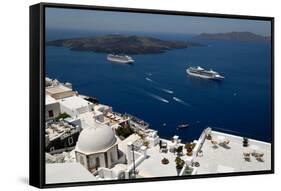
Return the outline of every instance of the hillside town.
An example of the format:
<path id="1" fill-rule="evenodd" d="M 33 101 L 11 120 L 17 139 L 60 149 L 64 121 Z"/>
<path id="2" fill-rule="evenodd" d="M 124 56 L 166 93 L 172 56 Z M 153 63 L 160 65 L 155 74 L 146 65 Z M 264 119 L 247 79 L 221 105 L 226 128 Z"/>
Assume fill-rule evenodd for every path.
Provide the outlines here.
<path id="1" fill-rule="evenodd" d="M 46 171 L 46 184 L 91 181 L 126 179 L 180 176 L 190 176 L 201 174 L 229 173 L 234 172 L 271 170 L 271 144 L 246 137 L 239 136 L 216 131 L 209 127 L 205 128 L 199 137 L 191 142 L 183 142 L 179 136 L 175 135 L 169 139 L 159 137 L 158 132 L 151 127 L 145 119 L 141 119 L 128 113 L 120 113 L 110 106 L 99 102 L 98 98 L 80 94 L 72 88 L 72 84 L 68 82 L 64 83 L 57 80 L 46 77 L 45 82 L 45 149 Z"/>

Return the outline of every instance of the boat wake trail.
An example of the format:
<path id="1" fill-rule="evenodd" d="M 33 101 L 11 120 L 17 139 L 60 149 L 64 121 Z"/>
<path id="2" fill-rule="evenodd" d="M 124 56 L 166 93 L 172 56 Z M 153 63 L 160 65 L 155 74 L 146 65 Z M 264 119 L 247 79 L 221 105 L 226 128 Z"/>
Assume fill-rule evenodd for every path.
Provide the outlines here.
<path id="1" fill-rule="evenodd" d="M 153 80 L 147 77 L 145 79 L 148 81 L 153 82 Z"/>
<path id="2" fill-rule="evenodd" d="M 157 99 L 157 100 L 165 103 L 169 103 L 169 101 L 157 95 L 147 92 L 146 93 L 146 94 L 155 99 Z"/>
<path id="3" fill-rule="evenodd" d="M 155 89 L 157 89 L 169 94 L 174 94 L 174 91 L 170 90 L 171 89 L 161 88 L 161 86 L 159 87 L 155 87 Z M 157 85 L 161 85 L 157 82 L 156 82 L 150 78 L 149 77 L 145 77 L 145 80 L 153 83 Z M 151 73 L 147 73 L 147 75 L 152 76 L 152 74 Z"/>
<path id="4" fill-rule="evenodd" d="M 132 87 L 130 88 L 134 89 L 139 92 L 153 98 L 157 100 L 165 103 L 169 103 L 169 101 L 168 100 L 164 98 L 154 94 L 146 91 L 142 89 L 136 87 Z"/>
<path id="5" fill-rule="evenodd" d="M 159 88 L 160 90 L 170 94 L 174 94 L 175 93 L 171 90 L 163 88 Z"/>
<path id="6" fill-rule="evenodd" d="M 173 101 L 174 100 L 179 103 L 187 106 L 189 106 L 191 105 L 182 100 L 176 97 L 173 97 Z"/>

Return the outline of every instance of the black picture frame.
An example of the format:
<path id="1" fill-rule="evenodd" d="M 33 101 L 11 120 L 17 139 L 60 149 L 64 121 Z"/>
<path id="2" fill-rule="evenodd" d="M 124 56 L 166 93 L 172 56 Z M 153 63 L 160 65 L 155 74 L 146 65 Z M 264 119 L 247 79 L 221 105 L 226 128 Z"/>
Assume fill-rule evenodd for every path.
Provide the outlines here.
<path id="1" fill-rule="evenodd" d="M 92 185 L 130 183 L 154 181 L 161 181 L 185 179 L 208 178 L 216 177 L 239 176 L 249 175 L 268 174 L 274 173 L 275 164 L 274 163 L 274 115 L 274 17 L 266 17 L 243 15 L 217 14 L 213 13 L 198 13 L 194 12 L 172 11 L 163 10 L 143 9 L 97 6 L 81 5 L 65 4 L 41 3 L 30 6 L 30 86 L 30 114 L 29 144 L 29 184 L 36 187 L 41 188 L 63 187 Z M 45 138 L 44 123 L 45 103 L 45 49 L 44 45 L 45 39 L 45 8 L 50 8 L 65 8 L 89 10 L 116 11 L 119 12 L 146 13 L 170 15 L 197 16 L 204 17 L 227 18 L 231 18 L 255 20 L 270 21 L 271 25 L 271 88 L 272 127 L 271 128 L 272 139 L 271 146 L 271 170 L 261 171 L 238 172 L 218 174 L 195 175 L 189 176 L 166 177 L 120 180 L 111 180 L 88 182 L 65 183 L 51 184 L 45 184 L 45 154 L 44 150 Z"/>

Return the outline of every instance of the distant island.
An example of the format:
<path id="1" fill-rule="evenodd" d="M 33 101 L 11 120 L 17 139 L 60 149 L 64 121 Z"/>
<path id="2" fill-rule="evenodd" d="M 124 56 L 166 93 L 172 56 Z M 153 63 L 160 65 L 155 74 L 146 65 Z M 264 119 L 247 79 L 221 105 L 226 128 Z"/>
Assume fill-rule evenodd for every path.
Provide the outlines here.
<path id="1" fill-rule="evenodd" d="M 269 36 L 264 36 L 260 35 L 250 32 L 230 32 L 226 33 L 202 33 L 194 37 L 194 39 L 198 39 L 215 40 L 232 40 L 239 41 L 256 42 L 269 42 L 271 41 L 271 37 Z"/>
<path id="2" fill-rule="evenodd" d="M 50 46 L 67 47 L 74 51 L 89 51 L 106 53 L 127 54 L 145 54 L 158 53 L 162 53 L 168 50 L 179 49 L 196 46 L 203 46 L 202 44 L 191 42 L 185 41 L 181 41 L 163 40 L 155 38 L 143 36 L 129 35 L 112 34 L 110 35 L 101 36 L 93 37 L 87 37 L 77 38 L 65 39 L 50 41 L 46 42 L 46 46 Z"/>

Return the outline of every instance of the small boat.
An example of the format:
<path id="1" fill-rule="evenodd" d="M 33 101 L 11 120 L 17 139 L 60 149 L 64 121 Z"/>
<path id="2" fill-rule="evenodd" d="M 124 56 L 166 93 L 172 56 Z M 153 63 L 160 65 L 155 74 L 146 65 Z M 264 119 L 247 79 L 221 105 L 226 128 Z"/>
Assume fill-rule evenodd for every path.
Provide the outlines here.
<path id="1" fill-rule="evenodd" d="M 179 129 L 184 128 L 190 127 L 189 126 L 189 124 L 182 124 L 178 125 L 178 127 Z"/>
<path id="2" fill-rule="evenodd" d="M 166 123 L 163 123 L 163 126 L 166 126 Z"/>

